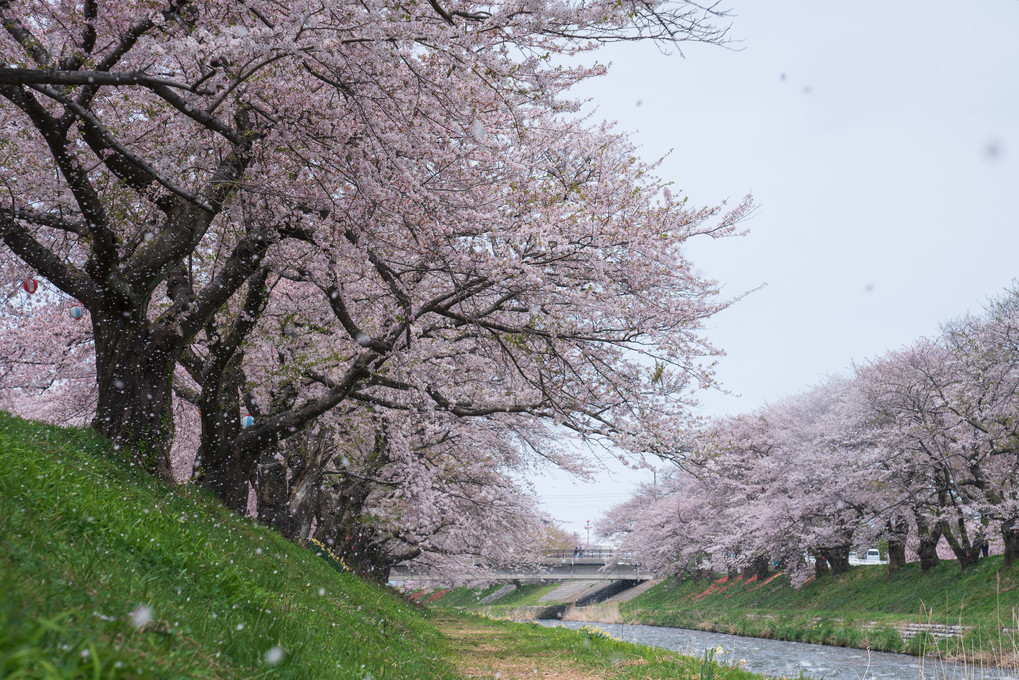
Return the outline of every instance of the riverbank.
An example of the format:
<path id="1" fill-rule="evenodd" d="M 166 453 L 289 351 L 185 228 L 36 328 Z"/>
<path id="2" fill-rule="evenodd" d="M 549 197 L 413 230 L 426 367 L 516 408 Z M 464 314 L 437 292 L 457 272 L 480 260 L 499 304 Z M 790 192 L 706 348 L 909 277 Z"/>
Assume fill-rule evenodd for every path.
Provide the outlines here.
<path id="1" fill-rule="evenodd" d="M 210 495 L 189 487 L 170 487 L 136 469 L 104 439 L 85 429 L 51 427 L 0 415 L 0 677 L 63 679 L 80 678 L 418 678 L 440 680 L 457 677 L 445 651 L 445 640 L 424 611 L 389 592 L 336 569 L 320 556 L 226 509 Z"/>
<path id="2" fill-rule="evenodd" d="M 782 574 L 761 582 L 756 579 L 668 580 L 620 607 L 621 618 L 629 622 L 706 630 L 777 639 L 974 660 L 1009 667 L 1019 664 L 1016 618 L 1019 607 L 1018 570 L 1002 571 L 1001 557 L 989 557 L 962 574 L 956 562 L 944 562 L 924 576 L 914 563 L 889 576 L 884 566 L 860 566 L 843 575 L 818 579 L 794 590 Z"/>
<path id="3" fill-rule="evenodd" d="M 842 647 L 801 643 L 675 628 L 648 626 L 637 624 L 598 624 L 619 639 L 676 651 L 682 654 L 702 655 L 706 650 L 714 652 L 714 658 L 770 678 L 814 678 L 826 680 L 915 680 L 919 679 L 952 680 L 1019 680 L 1019 673 L 1015 670 L 947 662 L 940 659 Z M 552 627 L 565 627 L 574 631 L 593 624 L 578 622 L 545 620 L 538 623 Z"/>
<path id="4" fill-rule="evenodd" d="M 1016 632 L 1019 612 L 1019 568 L 1003 572 L 1001 556 L 984 559 L 965 573 L 961 573 L 956 562 L 944 562 L 925 575 L 912 563 L 889 577 L 885 566 L 854 566 L 849 573 L 815 580 L 796 590 L 782 574 L 773 575 L 766 580 L 735 578 L 677 580 L 671 577 L 629 601 L 617 601 L 580 608 L 564 606 L 554 615 L 565 620 L 642 624 L 727 633 L 749 636 L 972 661 L 1011 668 L 1019 666 L 1019 637 Z M 558 604 L 548 598 L 555 584 L 531 584 L 482 605 L 483 593 L 463 591 L 451 591 L 449 604 L 487 611 L 490 615 L 522 618 L 547 616 L 538 609 Z"/>
<path id="5" fill-rule="evenodd" d="M 454 664 L 464 678 L 497 678 L 501 680 L 701 680 L 708 677 L 717 680 L 764 680 L 759 676 L 742 670 L 737 660 L 734 664 L 716 663 L 713 654 L 700 658 L 684 655 L 665 649 L 627 643 L 616 639 L 604 629 L 596 626 L 584 626 L 577 631 L 497 620 L 447 611 L 436 616 L 436 624 L 448 636 Z"/>
<path id="6" fill-rule="evenodd" d="M 456 680 L 475 678 L 574 680 L 698 679 L 708 672 L 723 680 L 762 680 L 750 674 L 667 652 L 610 640 L 597 631 L 570 632 L 490 620 L 461 612 L 438 615 L 390 590 L 362 581 L 321 555 L 229 511 L 208 494 L 189 487 L 171 488 L 134 468 L 120 452 L 90 430 L 51 427 L 0 414 L 0 678 L 67 680 L 139 678 L 239 679 Z"/>

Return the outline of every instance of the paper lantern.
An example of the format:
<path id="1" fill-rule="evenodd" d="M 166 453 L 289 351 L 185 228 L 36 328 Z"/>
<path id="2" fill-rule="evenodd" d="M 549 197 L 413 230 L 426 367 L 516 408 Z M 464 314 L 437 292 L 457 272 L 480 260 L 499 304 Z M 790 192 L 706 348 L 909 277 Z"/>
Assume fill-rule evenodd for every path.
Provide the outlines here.
<path id="1" fill-rule="evenodd" d="M 84 313 L 84 309 L 79 305 L 75 305 L 70 308 L 69 314 L 72 318 L 77 320 L 82 318 Z"/>
<path id="2" fill-rule="evenodd" d="M 254 420 L 253 416 L 249 415 L 242 416 L 241 423 L 244 428 L 252 426 L 254 424 Z"/>
<path id="3" fill-rule="evenodd" d="M 23 289 L 30 294 L 34 293 L 38 288 L 38 284 L 36 280 L 32 278 L 23 280 L 22 285 Z"/>

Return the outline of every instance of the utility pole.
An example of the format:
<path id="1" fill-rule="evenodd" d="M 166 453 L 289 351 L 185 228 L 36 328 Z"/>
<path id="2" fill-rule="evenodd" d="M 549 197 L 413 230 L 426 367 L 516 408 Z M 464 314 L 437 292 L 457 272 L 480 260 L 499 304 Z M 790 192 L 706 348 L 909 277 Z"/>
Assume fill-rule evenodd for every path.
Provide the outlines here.
<path id="1" fill-rule="evenodd" d="M 587 520 L 586 523 L 585 527 L 587 531 L 587 541 L 586 545 L 589 550 L 591 546 L 590 543 L 590 533 L 591 525 L 590 520 Z"/>

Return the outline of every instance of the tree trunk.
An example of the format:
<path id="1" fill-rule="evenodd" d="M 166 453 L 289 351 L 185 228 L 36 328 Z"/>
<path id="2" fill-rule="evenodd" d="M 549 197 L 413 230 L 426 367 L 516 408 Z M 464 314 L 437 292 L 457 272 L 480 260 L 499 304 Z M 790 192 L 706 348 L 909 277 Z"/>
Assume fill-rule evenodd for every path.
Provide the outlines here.
<path id="1" fill-rule="evenodd" d="M 119 445 L 128 447 L 136 462 L 145 470 L 169 482 L 174 482 L 170 452 L 174 431 L 172 407 L 172 381 L 180 340 L 177 334 L 167 329 L 153 328 L 144 320 L 138 321 L 130 309 L 118 307 L 91 310 L 95 343 L 98 398 L 93 428 Z"/>
<path id="2" fill-rule="evenodd" d="M 980 547 L 983 542 L 983 536 L 979 533 L 971 542 L 963 520 L 957 520 L 955 524 L 958 532 L 954 532 L 952 526 L 947 520 L 942 520 L 941 525 L 941 530 L 949 546 L 959 562 L 960 568 L 963 571 L 976 564 L 979 560 Z"/>
<path id="3" fill-rule="evenodd" d="M 887 531 L 886 535 L 888 544 L 888 574 L 892 575 L 899 569 L 906 565 L 906 542 L 908 538 L 909 524 L 905 518 L 900 518 L 893 521 L 889 521 L 886 527 Z"/>
<path id="4" fill-rule="evenodd" d="M 749 579 L 756 576 L 759 581 L 765 580 L 769 574 L 769 561 L 767 557 L 759 556 L 753 559 L 748 567 L 744 571 L 744 577 Z"/>
<path id="5" fill-rule="evenodd" d="M 202 487 L 211 490 L 231 509 L 240 513 L 246 512 L 249 494 L 249 481 L 253 476 L 255 464 L 258 458 L 257 452 L 241 450 L 234 444 L 240 430 L 240 404 L 239 393 L 242 377 L 238 367 L 240 355 L 220 376 L 209 375 L 204 384 L 199 402 L 201 414 L 201 447 L 196 465 L 198 480 Z"/>
<path id="6" fill-rule="evenodd" d="M 317 508 L 324 476 L 331 459 L 333 451 L 330 445 L 330 432 L 326 429 L 320 429 L 314 435 L 308 436 L 303 435 L 287 442 L 283 452 L 283 460 L 279 460 L 275 449 L 264 453 L 252 481 L 256 492 L 258 517 L 260 521 L 275 528 L 287 538 L 304 540 L 309 537 Z"/>
<path id="7" fill-rule="evenodd" d="M 891 575 L 906 565 L 906 545 L 904 540 L 893 540 L 890 538 L 888 542 L 888 574 Z"/>
<path id="8" fill-rule="evenodd" d="M 264 460 L 257 465 L 254 484 L 256 496 L 257 515 L 259 523 L 276 528 L 285 537 L 292 538 L 294 532 L 289 510 L 289 487 L 287 481 L 287 470 L 283 461 L 272 459 L 268 460 Z"/>
<path id="9" fill-rule="evenodd" d="M 919 543 L 917 551 L 920 563 L 921 571 L 925 574 L 938 565 L 940 560 L 937 554 L 937 548 L 942 536 L 942 531 L 939 523 L 931 526 L 918 514 L 916 517 Z"/>
<path id="10" fill-rule="evenodd" d="M 419 556 L 421 550 L 389 534 L 384 534 L 364 521 L 363 510 L 371 490 L 371 484 L 362 479 L 338 474 L 334 486 L 322 490 L 316 500 L 316 522 L 315 539 L 332 547 L 333 552 L 342 559 L 348 569 L 367 579 L 382 583 L 387 582 L 393 564 Z"/>
<path id="11" fill-rule="evenodd" d="M 828 548 L 824 551 L 831 567 L 833 575 L 838 575 L 848 573 L 850 569 L 849 560 L 850 545 L 843 545 Z"/>
<path id="12" fill-rule="evenodd" d="M 1011 567 L 1019 557 L 1019 519 L 1015 518 L 1011 518 L 1003 522 L 1001 526 L 1001 531 L 1004 544 L 1004 567 Z"/>
<path id="13" fill-rule="evenodd" d="M 820 578 L 828 574 L 830 570 L 830 566 L 826 554 L 822 549 L 817 551 L 811 551 L 815 559 L 814 566 L 814 574 L 816 578 Z"/>

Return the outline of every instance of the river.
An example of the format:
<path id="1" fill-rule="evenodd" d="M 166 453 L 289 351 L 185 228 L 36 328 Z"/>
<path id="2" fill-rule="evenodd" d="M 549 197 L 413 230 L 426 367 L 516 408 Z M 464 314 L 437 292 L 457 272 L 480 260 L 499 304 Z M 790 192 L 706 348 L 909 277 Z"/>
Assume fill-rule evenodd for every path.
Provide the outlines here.
<path id="1" fill-rule="evenodd" d="M 976 680 L 995 678 L 1019 680 L 1019 674 L 1016 670 L 963 665 L 905 655 L 822 645 L 792 642 L 646 625 L 590 623 L 570 621 L 540 620 L 539 624 L 577 629 L 584 625 L 595 625 L 620 640 L 678 651 L 701 659 L 706 649 L 722 647 L 722 652 L 714 654 L 716 661 L 730 665 L 739 665 L 751 672 L 775 678 L 814 678 L 828 680 Z"/>

